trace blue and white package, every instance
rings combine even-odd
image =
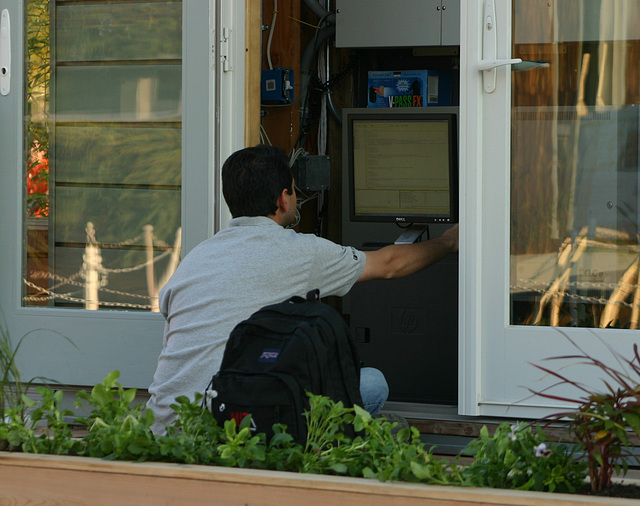
[[[415,70],[411,71],[368,71],[368,107],[413,107],[446,106],[451,104],[451,77],[448,71]]]

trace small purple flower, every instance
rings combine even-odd
[[[516,436],[515,432],[517,431],[519,427],[516,425],[511,425],[510,428],[511,428],[511,432],[508,435],[509,438],[513,441],[515,441],[517,437]]]
[[[541,442],[538,446],[534,447],[536,457],[547,457],[551,454],[551,450],[547,449],[546,444]]]

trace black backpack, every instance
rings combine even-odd
[[[349,407],[362,404],[359,387],[360,367],[356,346],[347,325],[339,313],[319,300],[319,290],[313,290],[307,294],[307,298],[294,297],[284,302],[264,307],[237,325],[231,333],[226,345],[220,370],[213,378],[205,394],[205,402],[220,425],[233,417],[238,425],[247,414],[251,414],[252,432],[264,432],[270,439],[274,423],[286,424],[288,433],[300,444],[306,441],[306,426],[303,411],[309,408],[308,392],[324,395]]]

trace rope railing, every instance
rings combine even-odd
[[[109,244],[109,247],[124,247],[144,241],[147,260],[135,266],[119,268],[108,268],[103,265],[100,250],[101,245],[96,239],[96,232],[92,223],[88,221],[86,229],[87,238],[81,269],[69,276],[62,276],[56,273],[40,271],[30,271],[28,278],[23,278],[24,285],[33,289],[38,293],[23,296],[23,301],[28,303],[47,302],[57,300],[83,304],[85,309],[96,310],[101,306],[150,310],[155,312],[159,311],[158,300],[159,291],[173,273],[178,265],[181,246],[181,228],[177,230],[174,245],[170,246],[153,235],[153,226],[145,225],[143,234],[116,244]],[[106,287],[110,275],[127,274],[146,269],[147,294],[133,293]],[[100,293],[147,300],[149,304],[139,304],[121,301],[108,301],[100,299]],[[157,283],[155,273],[156,263],[168,257],[168,265]],[[83,289],[84,298],[72,292],[62,293],[56,292],[57,289],[69,285]],[[41,279],[54,280],[53,286],[40,286],[32,281]],[[154,250],[159,247],[167,250],[154,256]]]

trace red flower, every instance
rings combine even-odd
[[[48,184],[49,169],[48,160],[42,157],[38,162],[31,166],[27,173],[27,195],[32,197],[48,195],[49,191]],[[41,199],[46,201],[44,205],[34,202],[29,212],[30,216],[43,217],[48,216],[49,212],[48,198]],[[29,199],[34,201],[35,199]]]

